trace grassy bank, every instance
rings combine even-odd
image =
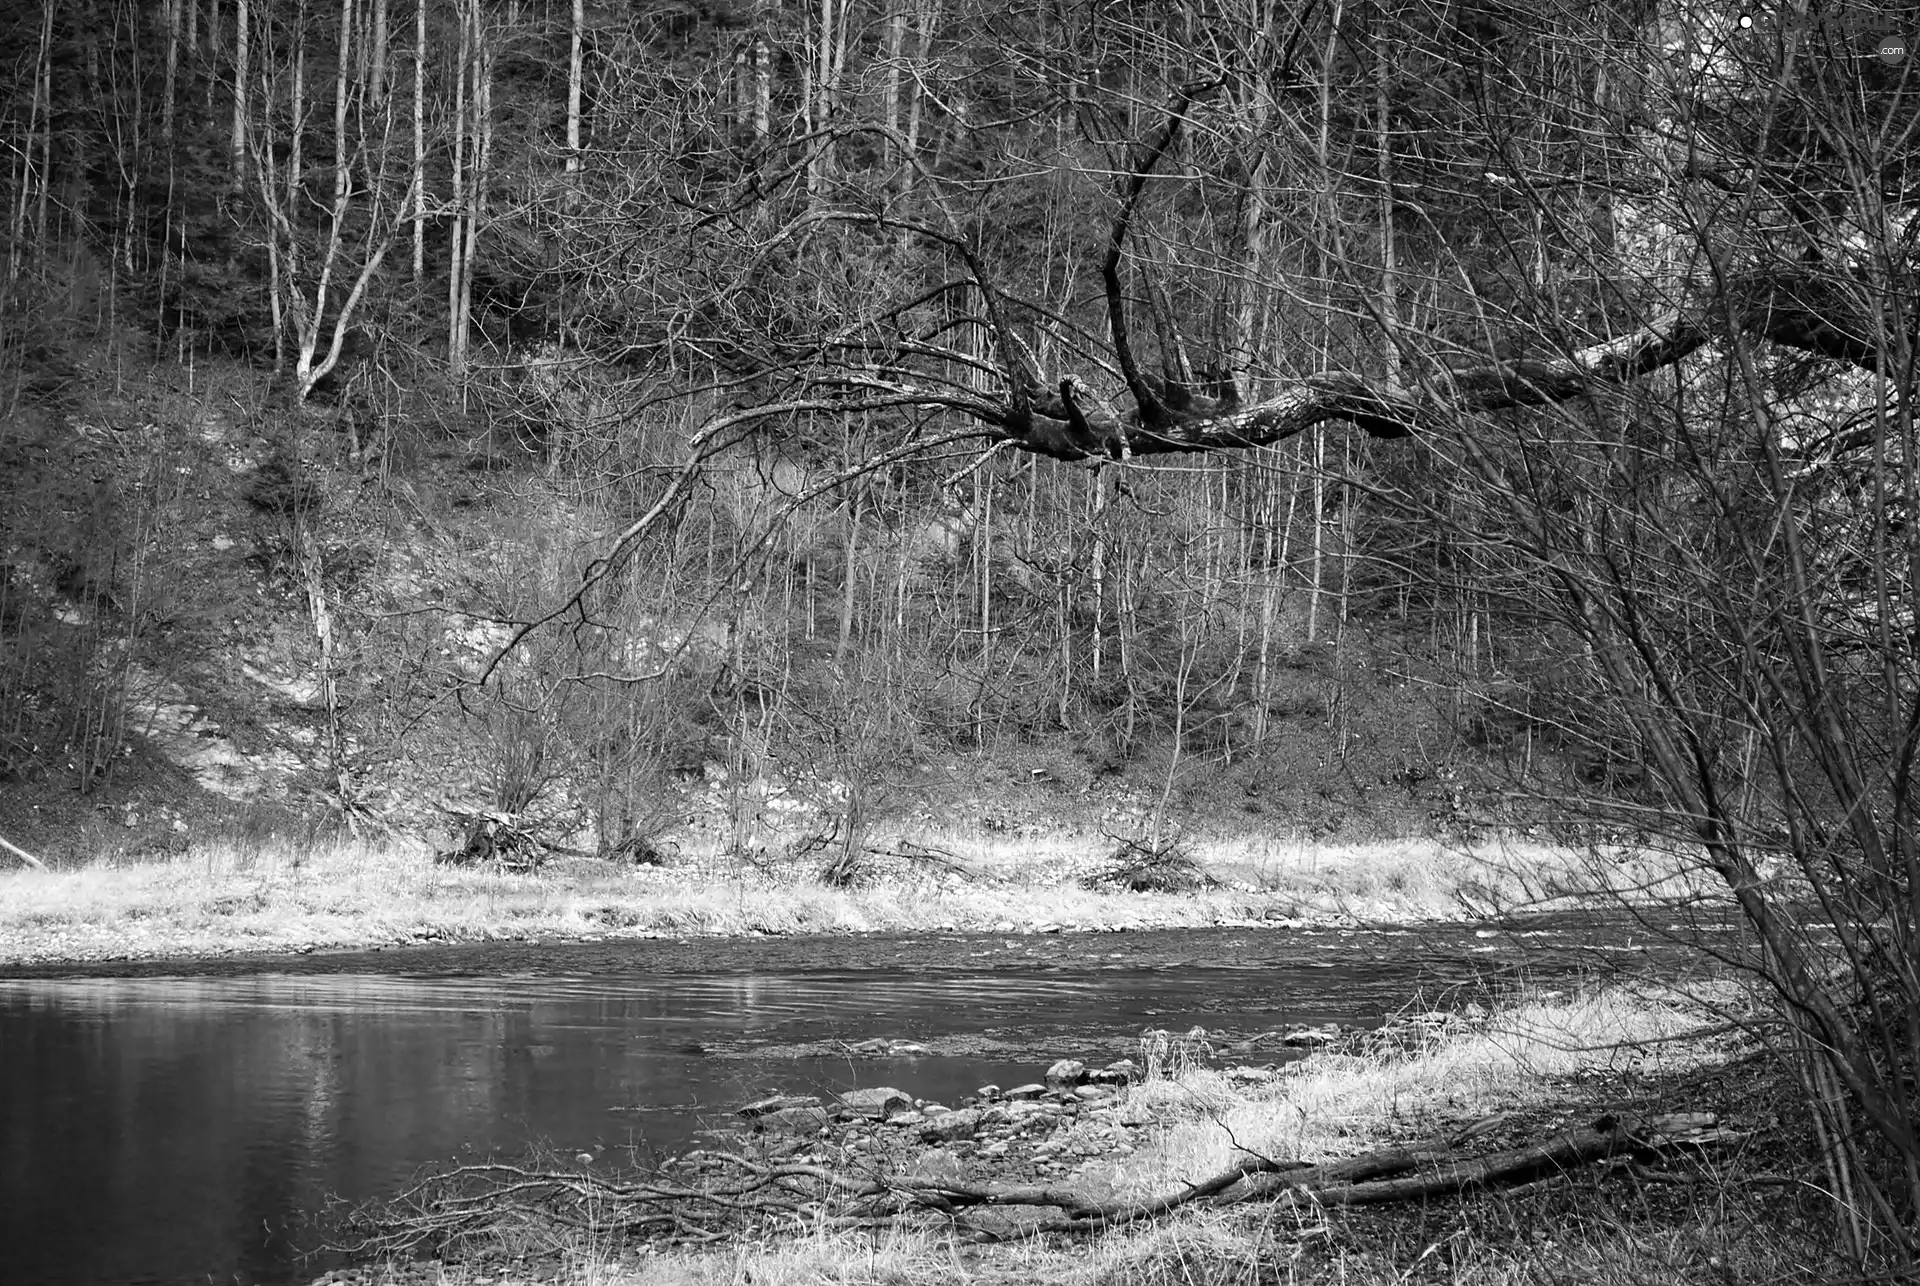
[[[1200,1209],[1082,1240],[968,1244],[938,1231],[827,1232],[723,1250],[636,1252],[590,1231],[514,1228],[476,1255],[448,1265],[363,1270],[360,1280],[383,1285],[549,1282],[564,1286],[798,1286],[817,1283],[1049,1282],[1065,1286],[1170,1286],[1174,1283],[1386,1283],[1593,1284],[1828,1282],[1845,1276],[1825,1251],[1826,1213],[1799,1158],[1804,1145],[1780,1119],[1793,1111],[1737,1043],[1699,1034],[1712,1020],[1684,996],[1630,994],[1619,989],[1564,996],[1546,994],[1499,1009],[1485,1021],[1437,1026],[1409,1046],[1363,1053],[1320,1053],[1255,1086],[1210,1067],[1173,1065],[1129,1093],[1155,1120],[1134,1154],[1094,1160],[1068,1182],[1084,1191],[1125,1199],[1165,1195],[1250,1153],[1313,1162],[1358,1155],[1503,1114],[1472,1150],[1491,1150],[1588,1122],[1605,1110],[1711,1110],[1748,1141],[1674,1158],[1657,1172],[1597,1166],[1503,1191],[1367,1210],[1272,1204]]]
[[[326,843],[295,848],[211,842],[162,860],[0,874],[0,964],[363,947],[413,942],[666,935],[951,930],[1001,931],[1135,929],[1253,922],[1448,919],[1577,885],[1589,856],[1536,844],[1488,844],[1466,849],[1424,840],[1328,847],[1255,837],[1192,845],[1193,864],[1180,891],[1137,891],[1088,879],[1108,869],[1112,840],[1083,837],[1005,841],[966,836],[919,836],[954,857],[953,863],[886,862],[848,888],[820,880],[817,863],[782,870],[703,853],[660,867],[564,858],[535,873],[441,865],[423,846]]]

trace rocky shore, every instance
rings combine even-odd
[[[1097,1064],[1068,1056],[1054,1060],[1040,1080],[1007,1087],[988,1084],[953,1104],[920,1099],[892,1086],[865,1087],[836,1095],[773,1095],[742,1105],[709,1135],[709,1146],[668,1160],[653,1177],[695,1187],[727,1167],[726,1154],[750,1153],[760,1160],[820,1165],[852,1174],[968,1184],[1059,1184],[1102,1196],[1109,1186],[1102,1173],[1146,1147],[1151,1131],[1207,1108],[1171,1076],[1198,1068],[1211,1070],[1237,1091],[1279,1078],[1285,1066],[1319,1050],[1352,1051],[1419,1044],[1468,1021],[1457,1014],[1435,1012],[1402,1018],[1388,1028],[1364,1029],[1336,1024],[1292,1027],[1219,1044],[1203,1029],[1142,1032],[1138,1056]],[[563,1253],[527,1254],[492,1245],[468,1257],[335,1269],[312,1280],[314,1286],[545,1286],[578,1281],[578,1265]],[[879,1058],[912,1053],[913,1042],[875,1039],[849,1050]],[[992,1214],[1012,1234],[1033,1212],[1013,1207]],[[637,1266],[660,1245],[627,1246],[616,1258]],[[586,1169],[602,1164],[583,1153],[573,1162]],[[750,1237],[773,1229],[742,1229]]]

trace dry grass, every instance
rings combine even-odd
[[[1702,1055],[1697,1047],[1667,1039],[1703,1024],[1704,1015],[1682,997],[1647,997],[1615,988],[1561,999],[1538,999],[1503,1010],[1486,1023],[1460,1024],[1458,1030],[1438,1035],[1434,1047],[1414,1057],[1323,1053],[1290,1067],[1287,1075],[1252,1092],[1238,1091],[1221,1073],[1201,1068],[1142,1087],[1166,1124],[1152,1145],[1110,1165],[1110,1179],[1116,1191],[1131,1198],[1157,1195],[1225,1168],[1246,1153],[1316,1162],[1366,1152],[1387,1137],[1430,1136],[1456,1123],[1514,1110],[1540,1100],[1549,1086],[1568,1077],[1619,1070],[1629,1065],[1645,1076],[1691,1068]]]
[[[1456,850],[1428,841],[1326,848],[1252,837],[1194,845],[1194,855],[1214,886],[1181,894],[1085,888],[1080,879],[1106,859],[1112,841],[1086,836],[1013,840],[961,835],[914,836],[957,855],[965,876],[904,864],[851,888],[830,887],[802,868],[772,875],[708,851],[668,869],[565,860],[537,874],[438,865],[424,846],[325,842],[295,847],[212,841],[169,859],[0,874],[0,962],[357,947],[423,940],[866,931],[1087,929],[1198,926],[1276,918],[1414,920],[1459,916],[1464,901],[1522,888],[1521,871],[1545,878],[1578,867],[1578,856],[1551,848]]]

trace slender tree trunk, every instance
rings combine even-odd
[[[772,116],[772,52],[763,28],[757,26],[753,41],[753,136],[757,144],[764,144],[770,136]]]
[[[348,139],[349,92],[353,50],[354,0],[341,0],[336,65],[336,89],[333,122],[333,185],[328,235],[310,313],[301,329],[295,375],[301,399],[310,391],[315,380],[314,357],[328,310],[330,287],[343,243],[350,196],[351,150]]]
[[[424,178],[426,171],[425,124],[425,67],[427,24],[427,0],[415,0],[415,41],[413,55],[412,116],[414,173],[418,176],[413,213],[411,275],[416,287],[421,283],[424,272],[424,226],[426,215],[427,188]]]
[[[389,94],[388,73],[390,35],[389,30],[389,0],[373,0],[372,27],[369,51],[370,63],[368,75],[368,90],[376,108],[385,106]]]
[[[861,491],[857,486],[848,501],[845,533],[843,543],[843,583],[838,615],[834,663],[836,667],[844,666],[850,656],[859,585],[858,560],[860,523],[862,514]]]
[[[913,83],[910,89],[905,133],[909,164],[902,176],[902,195],[912,190],[917,173],[911,161],[918,156],[922,122],[924,94],[921,89],[923,78],[928,74],[932,43],[940,12],[940,0],[913,0],[917,17],[915,52],[911,65]]]
[[[36,209],[32,242],[44,248],[49,234],[46,224],[47,193],[51,180],[51,50],[56,0],[43,0],[25,145],[10,168],[19,177],[15,183],[8,260],[8,281],[18,280],[27,258],[29,207]]]
[[[1097,682],[1101,678],[1104,656],[1103,624],[1105,615],[1107,543],[1106,539],[1107,471],[1102,469],[1093,473],[1091,502],[1093,538],[1090,560],[1090,576],[1092,584],[1092,613],[1090,647],[1090,669],[1092,678]]]
[[[230,136],[231,164],[230,186],[236,192],[242,187],[247,171],[247,131],[250,19],[251,0],[235,0],[235,45],[233,87],[233,112]]]
[[[457,378],[465,373],[465,321],[462,307],[465,297],[465,230],[469,217],[467,198],[467,173],[471,116],[469,86],[476,59],[472,18],[474,0],[456,0],[459,29],[457,55],[451,183],[451,207],[452,215],[448,272],[448,369]]]
[[[889,134],[884,153],[897,165],[906,159],[898,155],[898,146],[892,136],[899,133],[901,126],[900,103],[902,72],[901,60],[904,52],[906,20],[905,0],[892,0],[886,17],[884,54],[885,68],[883,84],[883,119]]]
[[[975,746],[984,747],[994,641],[992,606],[993,575],[992,562],[993,478],[989,468],[983,468],[976,473],[976,509],[979,515],[976,527],[976,552],[979,568],[978,594],[980,633],[980,676],[975,698]]]
[[[182,29],[181,0],[162,0],[162,14],[165,31],[161,115],[161,146],[170,156],[175,133],[177,85]]]
[[[292,89],[290,138],[286,198],[286,210],[292,211],[298,208],[297,198],[303,181],[302,173],[304,162],[302,144],[306,114],[305,84],[306,46],[306,3],[302,0],[297,9],[295,43],[294,74]]]
[[[567,157],[565,163],[565,173],[575,174],[580,168],[583,55],[583,42],[585,19],[584,0],[572,0],[571,9],[566,130]]]
[[[1394,225],[1393,154],[1390,107],[1391,69],[1392,65],[1389,30],[1385,12],[1377,12],[1374,43],[1376,152],[1379,182],[1378,220],[1381,263],[1379,301],[1387,389],[1396,393],[1403,388],[1396,276],[1396,245]]]
[[[1316,163],[1322,200],[1319,226],[1321,287],[1329,314],[1333,308],[1334,253],[1330,247],[1339,218],[1331,162],[1332,80],[1338,36],[1344,8],[1341,0],[1334,1],[1320,68],[1320,97]],[[1306,637],[1309,642],[1317,641],[1323,581],[1325,494],[1325,435],[1314,434],[1314,475],[1312,485],[1312,517],[1313,528],[1311,574],[1308,590]]]

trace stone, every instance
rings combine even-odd
[[[1005,1096],[1010,1099],[1021,1100],[1035,1100],[1043,1097],[1047,1092],[1047,1085],[1039,1083],[1029,1083],[1005,1091]]]
[[[973,1138],[982,1121],[983,1113],[978,1109],[963,1109],[948,1112],[926,1119],[919,1125],[917,1137],[924,1142],[948,1142],[969,1140]]]
[[[1089,1080],[1101,1084],[1122,1085],[1140,1079],[1140,1068],[1132,1059],[1123,1058],[1109,1064],[1090,1075]]]
[[[1085,1101],[1098,1101],[1109,1097],[1114,1091],[1109,1087],[1094,1085],[1084,1085],[1079,1087],[1074,1091],[1076,1098]]]
[[[963,1178],[964,1172],[959,1158],[953,1153],[944,1149],[934,1148],[920,1154],[901,1172],[901,1179],[924,1183],[957,1183]]]
[[[1017,1127],[1030,1128],[1036,1125],[1048,1123],[1060,1114],[1058,1108],[1050,1104],[1032,1100],[1025,1100],[1009,1104],[1007,1110],[1008,1121]]]
[[[1044,1074],[1045,1083],[1052,1086],[1071,1087],[1081,1084],[1087,1079],[1088,1069],[1085,1063],[1075,1059],[1063,1058],[1054,1062]]]
[[[827,1110],[819,1106],[797,1106],[789,1108],[779,1109],[754,1118],[755,1127],[763,1130],[801,1133],[816,1132],[827,1127],[833,1119]]]
[[[874,1120],[885,1120],[892,1116],[912,1110],[913,1102],[910,1096],[894,1087],[870,1087],[849,1091],[838,1096],[838,1105],[852,1114]]]
[[[989,1100],[999,1097],[1002,1093],[1001,1087],[996,1084],[987,1084],[979,1087],[976,1091],[976,1097],[983,1100]]]
[[[905,1128],[921,1124],[926,1119],[922,1113],[910,1110],[888,1118],[887,1124],[897,1128]]]

